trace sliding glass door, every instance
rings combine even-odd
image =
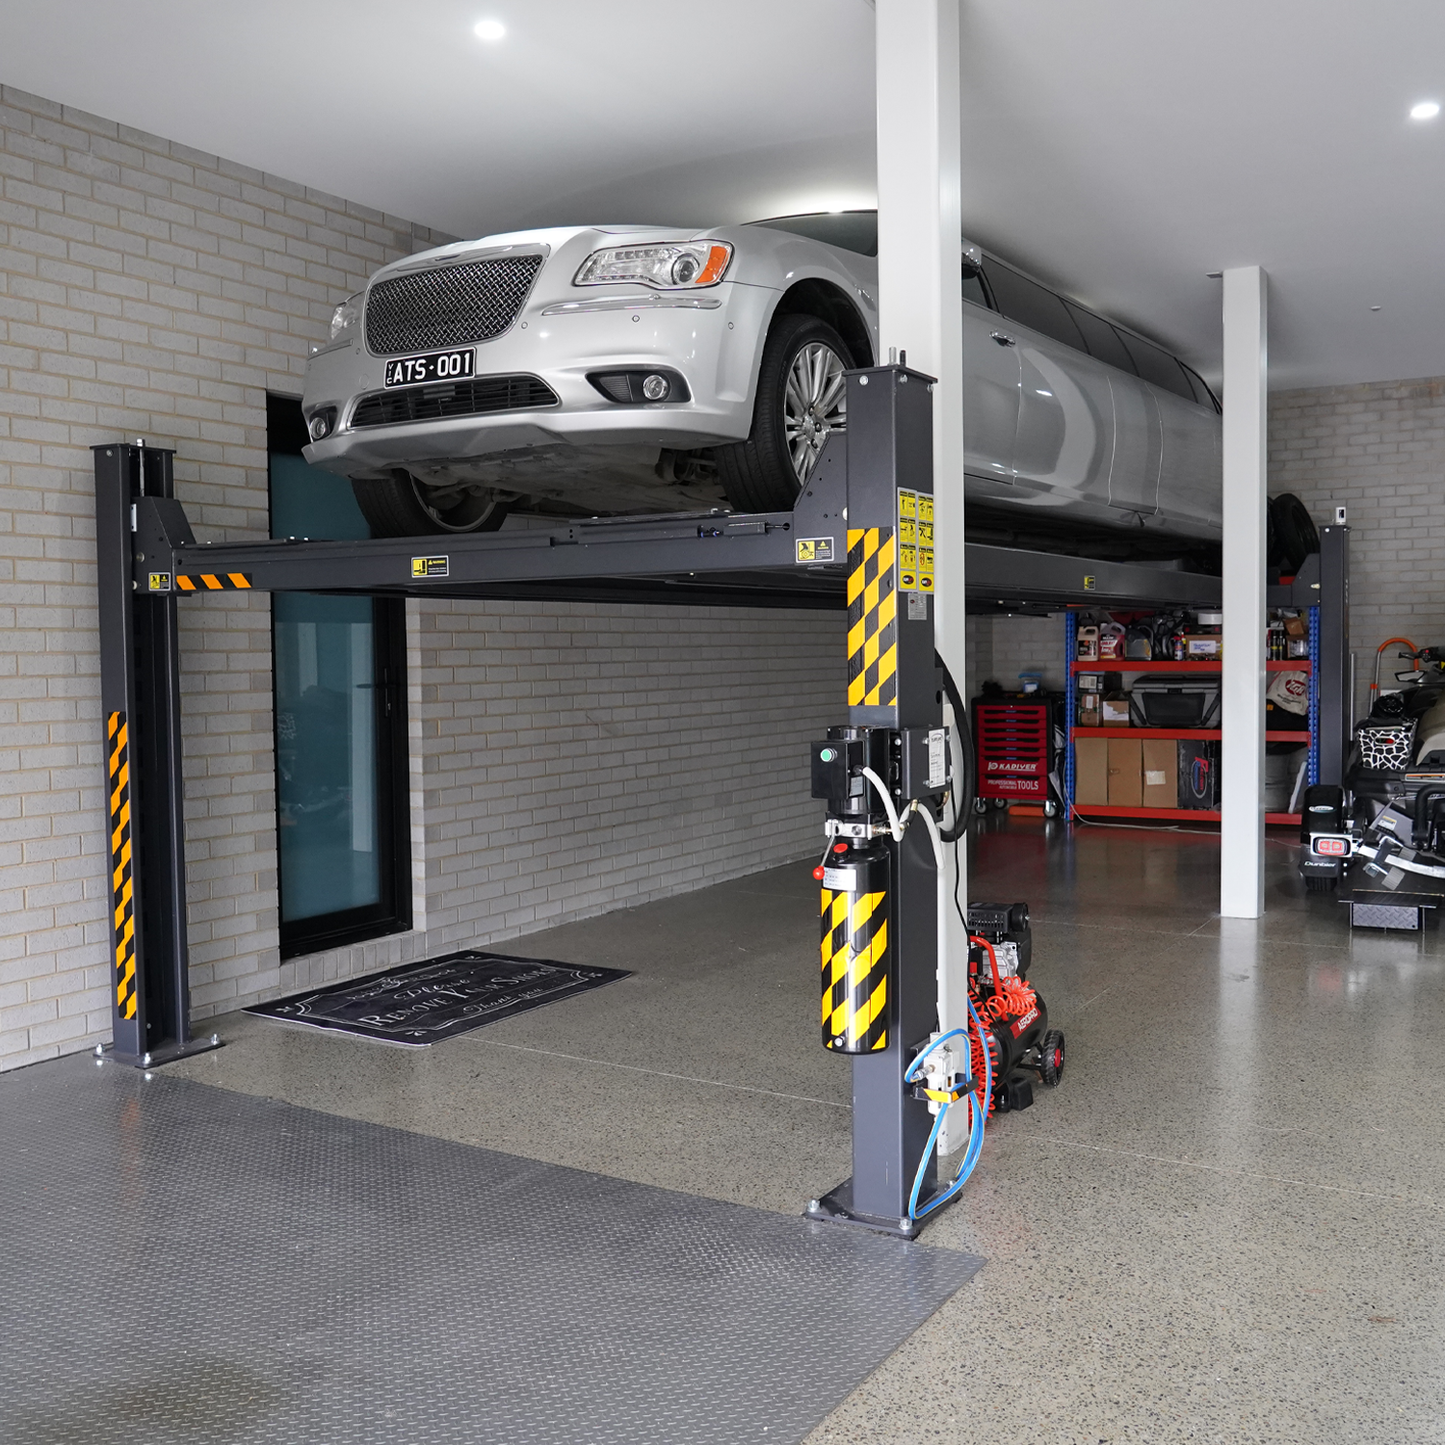
[[[282,957],[288,957],[407,929],[410,921],[404,661],[404,604],[397,599],[289,593],[272,596],[277,809]],[[272,536],[333,540],[370,536],[345,480],[310,467],[299,452],[306,439],[297,402],[270,396],[268,419]]]

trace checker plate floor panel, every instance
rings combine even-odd
[[[969,1255],[668,1191],[154,1075],[74,1057],[0,1076],[0,1288],[7,1342],[0,1354],[0,1437],[9,1445],[192,1445],[502,1442],[513,1445],[798,1441],[982,1265]]]

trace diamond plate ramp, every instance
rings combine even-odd
[[[972,1257],[532,1161],[175,1079],[69,1058],[0,1077],[0,1296],[6,1306],[6,1348],[0,1352],[0,1437],[10,1445],[134,1445],[451,1442],[541,1445],[798,1441],[983,1263]]]

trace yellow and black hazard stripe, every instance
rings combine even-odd
[[[882,1050],[887,1046],[888,972],[888,945],[886,891],[852,893],[824,888],[821,892],[822,1031],[824,1046],[838,1052],[857,1054]]]
[[[111,712],[108,721],[110,805],[111,826],[115,979],[117,1013],[123,1020],[134,1020],[137,1010],[136,994],[131,799],[128,726],[124,712]]]
[[[848,533],[848,706],[895,706],[897,698],[897,627],[896,548],[893,528],[850,529]]]
[[[214,574],[210,573],[196,574],[177,573],[175,577],[175,586],[178,591],[186,593],[231,590],[250,590],[252,586],[250,578],[247,574],[236,572]]]

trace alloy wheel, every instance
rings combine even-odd
[[[846,428],[845,362],[832,348],[822,342],[814,341],[803,346],[793,360],[787,375],[784,402],[784,431],[792,466],[800,483],[805,483],[829,433]]]

